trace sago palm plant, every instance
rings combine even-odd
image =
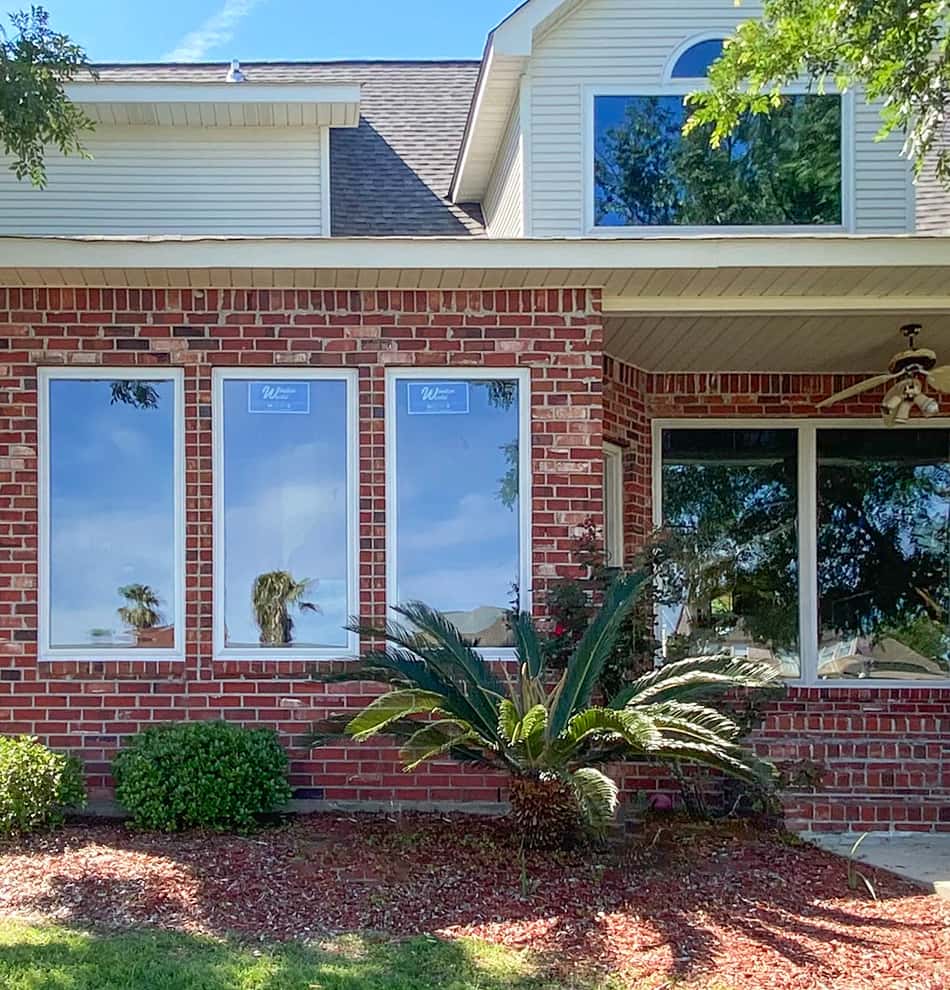
[[[769,787],[775,769],[739,744],[740,728],[729,716],[700,700],[728,690],[765,687],[775,680],[775,672],[765,665],[726,657],[702,657],[669,664],[634,681],[606,704],[591,703],[596,683],[624,621],[648,579],[645,571],[618,578],[556,679],[545,668],[541,638],[529,614],[518,615],[511,623],[517,646],[517,663],[507,675],[493,668],[442,614],[418,602],[393,609],[408,625],[392,622],[377,631],[353,624],[353,629],[386,641],[386,648],[366,655],[360,668],[344,677],[386,683],[392,688],[349,720],[324,723],[312,740],[315,746],[344,734],[363,742],[382,733],[400,738],[403,767],[409,772],[427,760],[444,756],[501,769],[509,773],[512,814],[526,846],[538,848],[559,846],[585,828],[602,833],[615,818],[618,787],[598,766],[632,757],[699,763],[744,780]]]

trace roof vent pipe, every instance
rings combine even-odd
[[[241,82],[245,81],[245,76],[241,70],[239,60],[232,60],[225,79],[229,82]]]

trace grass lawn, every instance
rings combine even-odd
[[[5,990],[431,990],[608,990],[609,984],[558,980],[538,973],[523,953],[473,940],[444,941],[426,936],[397,941],[345,936],[310,947],[293,944],[255,948],[233,942],[169,933],[91,934],[59,926],[0,922],[0,986]]]

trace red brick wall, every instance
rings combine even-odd
[[[950,830],[950,686],[932,685],[896,689],[791,687],[786,698],[772,707],[758,738],[761,750],[779,761],[809,759],[824,763],[829,768],[823,793],[789,795],[785,806],[791,827],[817,829]],[[853,381],[841,376],[770,374],[651,374],[608,358],[605,363],[604,436],[626,447],[628,551],[632,553],[653,522],[650,471],[651,421],[656,418],[699,417],[788,417],[816,415],[816,402]],[[879,399],[876,393],[836,406],[835,416],[877,416]]]
[[[393,749],[370,746],[338,747],[307,752],[296,744],[312,719],[352,708],[369,686],[314,684],[306,678],[315,664],[281,661],[215,662],[212,657],[212,514],[211,375],[213,366],[333,366],[359,369],[360,449],[360,608],[365,617],[378,620],[385,609],[385,537],[384,374],[386,366],[530,368],[532,389],[533,565],[535,602],[542,600],[546,582],[569,571],[575,524],[601,514],[602,332],[598,295],[581,291],[393,292],[0,288],[0,733],[30,733],[85,757],[94,792],[107,791],[109,761],[123,738],[151,721],[220,717],[278,728],[291,751],[293,783],[300,796],[335,800],[496,801],[499,780],[439,763],[409,776],[401,773]],[[37,447],[36,390],[38,366],[183,367],[185,372],[187,522],[186,543],[186,659],[183,663],[140,661],[37,662]]]

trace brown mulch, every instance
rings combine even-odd
[[[593,966],[657,985],[712,981],[734,990],[943,990],[950,987],[950,905],[898,879],[866,869],[880,900],[848,889],[844,862],[810,846],[788,844],[771,835],[747,830],[656,826],[611,852],[580,852],[552,857],[528,855],[523,876],[517,847],[500,821],[408,815],[395,818],[312,816],[248,836],[135,834],[119,824],[72,825],[49,835],[0,844],[0,916],[114,927],[145,926],[264,940],[310,939],[355,930],[407,935],[429,931],[445,937],[472,936],[538,952],[561,965]]]

